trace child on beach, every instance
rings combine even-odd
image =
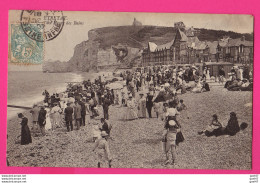
[[[97,121],[96,120],[93,124],[92,128],[93,138],[93,142],[96,142],[96,140],[101,138],[101,133],[100,128]]]
[[[187,108],[185,104],[184,104],[182,99],[181,99],[179,104],[177,108],[177,109],[179,112],[183,110],[186,110]]]
[[[156,114],[157,118],[159,118],[160,110],[160,104],[158,101],[156,104],[156,101],[153,105],[154,111]]]
[[[221,130],[222,126],[222,124],[218,121],[218,117],[215,113],[212,117],[212,119],[211,123],[207,126],[205,130],[201,131],[198,132],[199,135],[204,134],[207,136],[210,136],[217,135],[218,131]]]
[[[125,106],[126,104],[126,96],[125,92],[120,93],[122,94],[122,106]]]
[[[161,120],[164,121],[165,120],[167,116],[167,112],[169,107],[168,103],[163,103],[162,107],[163,107],[162,111]]]

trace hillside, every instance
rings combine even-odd
[[[174,37],[177,29],[173,27],[151,26],[144,26],[141,25],[137,26],[123,26],[105,27],[93,29],[88,32],[89,40],[84,40],[74,48],[74,53],[71,59],[61,67],[62,63],[58,62],[49,64],[45,64],[43,69],[44,71],[55,72],[57,67],[57,72],[62,72],[81,71],[85,72],[91,70],[96,70],[98,66],[105,67],[105,66],[122,64],[132,66],[133,62],[137,63],[141,61],[141,57],[142,49],[147,46],[148,41],[157,43],[157,45],[164,44],[171,41]],[[216,41],[226,36],[235,39],[245,36],[246,40],[253,41],[253,34],[242,34],[230,31],[215,30],[201,29],[195,28],[196,32],[195,35],[202,41]],[[114,50],[120,50],[117,52]]]
[[[132,47],[142,48],[142,45],[146,45],[149,41],[154,42],[157,44],[163,44],[170,41],[174,38],[175,33],[177,29],[173,27],[149,26],[142,26],[138,27],[128,26],[120,26],[116,27],[105,27],[91,30],[97,32],[99,36],[94,40],[100,42],[100,48],[108,48],[112,45],[116,45],[120,43],[123,44],[127,44]],[[199,40],[204,41],[216,41],[224,36],[228,36],[233,39],[239,38],[245,36],[246,40],[253,41],[253,34],[242,34],[230,31],[215,30],[205,29],[200,29],[196,28],[197,32],[200,32],[195,36],[198,36]],[[136,40],[137,41],[133,41],[133,39]]]

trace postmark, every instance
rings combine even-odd
[[[30,38],[25,34],[20,24],[11,24],[10,31],[11,36],[10,39],[10,53],[9,58],[10,56],[9,62],[13,64],[34,65],[42,64],[42,62],[44,58],[44,42],[37,41]]]
[[[21,14],[20,20],[22,29],[27,36],[32,39],[38,42],[50,41],[51,40],[55,39],[61,32],[63,28],[65,18],[62,11],[51,11],[31,10],[23,10]]]

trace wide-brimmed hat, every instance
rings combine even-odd
[[[165,86],[166,87],[170,87],[170,84],[169,83],[165,83],[164,87]]]
[[[170,126],[175,126],[176,124],[177,123],[173,120],[170,120],[169,123]]]
[[[108,136],[108,134],[104,131],[102,131],[101,134],[102,137]]]
[[[92,125],[93,124],[94,125],[98,125],[99,124],[98,121],[93,121]]]

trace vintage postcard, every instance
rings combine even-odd
[[[9,51],[8,64],[7,165],[22,167],[80,167],[103,168],[134,168],[250,170],[252,166],[252,105],[254,49],[254,18],[250,15],[153,13],[102,12],[28,10],[9,10]]]

